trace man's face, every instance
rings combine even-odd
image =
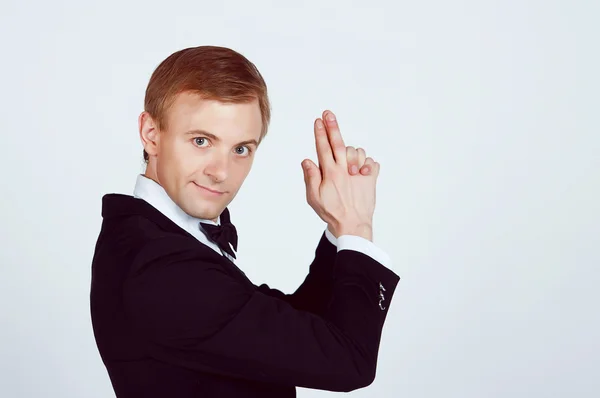
[[[177,205],[190,215],[198,218],[215,220],[236,195],[251,168],[260,137],[262,124],[260,108],[257,100],[250,103],[236,104],[228,104],[213,100],[207,100],[191,93],[180,93],[167,114],[167,130],[158,132],[153,121],[145,111],[140,116],[140,133],[144,146],[150,157],[146,172],[146,176],[158,182]]]

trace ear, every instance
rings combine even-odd
[[[158,147],[159,135],[154,121],[148,112],[144,111],[140,115],[138,119],[138,125],[140,137],[144,149],[148,154],[150,156],[156,156],[158,152]]]

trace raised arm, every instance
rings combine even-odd
[[[344,237],[340,247],[338,247],[337,238],[328,228],[321,236],[314,258],[309,268],[309,273],[303,282],[293,294],[286,294],[265,284],[256,287],[262,293],[284,300],[296,308],[321,315],[326,307],[331,297],[331,291],[333,284],[333,268],[336,252],[343,249],[348,249],[358,251],[370,256],[385,266],[389,266],[391,262],[389,256],[367,239],[357,236]],[[345,152],[347,173],[351,181],[359,184],[361,176],[370,176],[373,171],[373,162],[366,164],[367,157],[364,149],[346,145]],[[315,138],[319,158],[324,159],[327,154],[327,146],[331,147],[330,141],[322,140],[326,126],[320,129],[315,125]],[[323,174],[321,169],[308,160],[304,164],[308,162],[309,167],[305,169],[305,180],[307,187],[307,199],[309,199],[310,189],[310,174],[318,174],[321,179]],[[328,123],[329,136],[341,136],[336,121]],[[323,115],[324,120],[329,112],[325,111]],[[333,152],[331,149],[328,155],[333,156]],[[344,144],[338,141],[339,146]]]

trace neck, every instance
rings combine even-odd
[[[143,174],[145,177],[150,179],[162,186],[158,180],[156,169],[153,163],[149,161],[146,166],[146,170]]]

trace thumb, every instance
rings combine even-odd
[[[316,197],[317,192],[319,187],[321,183],[321,173],[319,168],[309,159],[305,159],[302,163],[302,167],[304,172],[304,178],[307,190],[307,194],[310,194]]]

